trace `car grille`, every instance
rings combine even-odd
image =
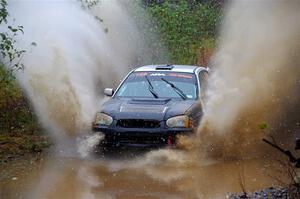
[[[120,112],[133,112],[150,113],[163,113],[165,112],[167,108],[165,107],[161,107],[145,106],[123,106],[120,108]]]
[[[117,126],[119,126],[125,128],[159,128],[160,126],[160,122],[156,120],[152,120],[134,119],[121,119],[117,121]]]

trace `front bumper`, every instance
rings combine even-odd
[[[189,135],[193,133],[193,129],[189,128],[188,129],[184,128],[126,128],[114,126],[93,126],[93,132],[100,132],[104,134],[106,138],[102,141],[101,145],[115,146],[120,147],[118,146],[131,147],[157,147],[176,144],[176,139],[177,135]]]

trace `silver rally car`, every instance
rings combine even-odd
[[[208,74],[207,68],[195,66],[183,65],[149,65],[140,67],[131,71],[120,84],[116,90],[109,88],[104,89],[105,95],[112,97],[106,102],[102,106],[96,114],[95,120],[93,123],[93,132],[102,132],[106,136],[101,145],[106,146],[123,146],[144,147],[142,146],[156,147],[176,144],[176,136],[182,134],[186,135],[193,134],[203,115],[202,106],[202,102],[205,96],[205,92],[207,84]]]

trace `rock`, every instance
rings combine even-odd
[[[271,187],[253,192],[246,195],[244,193],[234,194],[229,195],[229,197],[227,198],[234,199],[242,199],[246,198],[257,199],[283,199],[281,198],[289,199],[290,197],[290,195],[296,196],[296,199],[300,194],[300,190],[294,185],[290,185],[290,187]]]

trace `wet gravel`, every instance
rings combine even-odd
[[[243,199],[247,198],[256,199],[299,199],[300,197],[300,188],[295,186],[291,186],[289,187],[271,187],[250,193],[244,194],[246,193],[233,194],[228,197],[230,199]]]

